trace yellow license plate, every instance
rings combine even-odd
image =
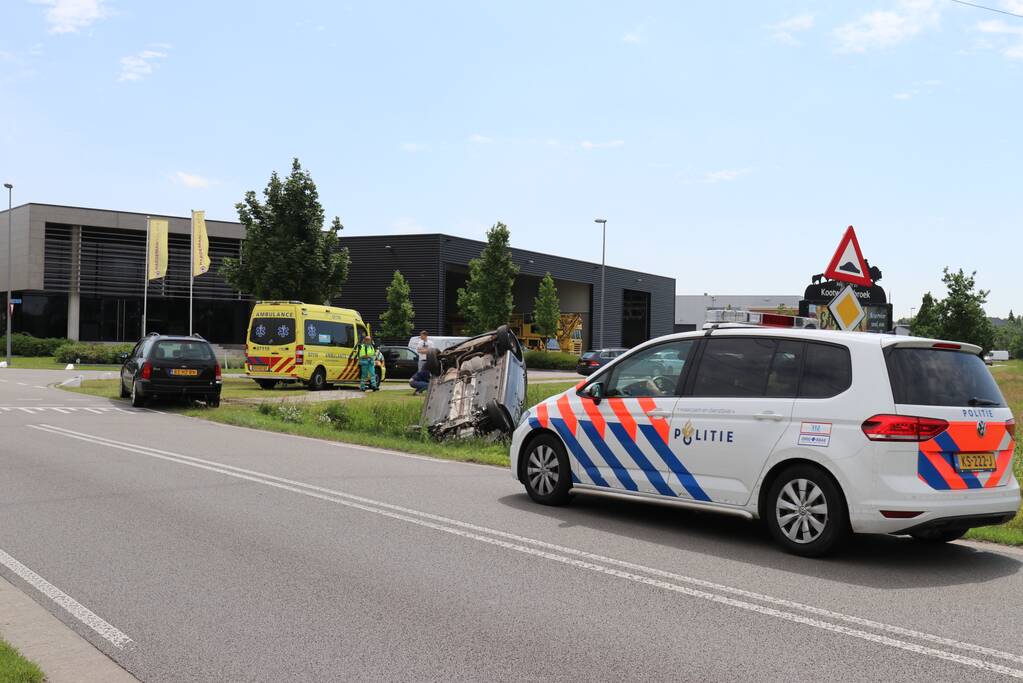
[[[996,459],[994,453],[961,453],[956,455],[958,469],[961,471],[992,471],[996,469]]]
[[[199,371],[195,369],[171,369],[170,374],[174,376],[198,376]]]

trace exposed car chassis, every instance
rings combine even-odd
[[[509,435],[517,424],[524,405],[527,382],[527,376],[521,345],[506,325],[495,330],[472,338],[439,352],[434,349],[428,351],[425,364],[431,379],[423,410],[421,422],[433,438],[440,440],[453,438],[494,437]]]

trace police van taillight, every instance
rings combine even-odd
[[[915,442],[927,441],[939,435],[948,428],[948,422],[942,419],[888,414],[879,414],[871,417],[864,421],[861,428],[866,437],[873,441],[892,441]]]
[[[296,345],[295,350],[295,365],[304,365],[304,345]]]

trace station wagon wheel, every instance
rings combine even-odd
[[[569,491],[571,487],[571,472],[566,452],[560,440],[552,434],[541,434],[530,441],[522,452],[521,477],[529,496],[536,502],[549,505],[561,505],[569,501]]]
[[[838,545],[848,535],[848,515],[842,495],[836,484],[821,468],[811,465],[795,465],[781,472],[773,481],[761,512],[771,534],[787,550],[795,554],[814,557],[824,555]]]

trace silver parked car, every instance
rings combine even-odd
[[[431,379],[423,410],[422,423],[431,435],[438,439],[479,437],[510,434],[518,423],[525,401],[527,377],[522,348],[514,334],[505,325],[496,330],[471,338],[441,351],[429,349],[425,363]]]

